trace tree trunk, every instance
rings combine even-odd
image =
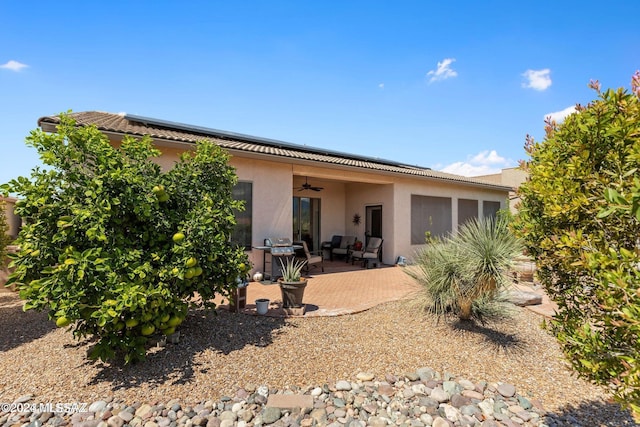
[[[472,302],[470,301],[462,301],[459,303],[460,309],[460,311],[459,316],[461,320],[470,320],[472,315]]]

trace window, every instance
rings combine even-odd
[[[486,218],[495,218],[497,214],[500,209],[500,202],[488,201],[483,201],[483,216]]]
[[[251,250],[252,238],[252,182],[238,182],[232,190],[232,195],[235,200],[240,200],[244,201],[244,211],[235,211],[236,225],[232,232],[231,241],[248,250]]]
[[[411,244],[425,244],[425,232],[430,232],[433,237],[445,236],[452,231],[452,198],[413,195],[411,195]]]
[[[458,199],[458,225],[462,225],[470,220],[478,218],[478,200],[466,199]]]

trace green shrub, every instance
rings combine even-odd
[[[211,306],[210,300],[217,294],[229,296],[236,285],[236,278],[248,271],[248,260],[242,249],[230,246],[229,237],[235,222],[233,209],[242,207],[232,199],[231,190],[237,179],[226,154],[210,142],[200,142],[194,152],[184,154],[171,171],[163,172],[151,159],[160,155],[148,138],[137,139],[125,137],[119,149],[113,148],[105,136],[94,127],[77,127],[70,117],[62,115],[57,134],[48,134],[36,129],[27,139],[27,144],[36,148],[47,169],[35,168],[30,178],[20,177],[3,186],[4,191],[22,195],[15,211],[26,221],[17,240],[21,250],[13,259],[16,269],[9,282],[18,285],[25,309],[48,310],[49,316],[60,327],[71,325],[76,336],[93,336],[97,342],[89,357],[106,359],[122,355],[127,363],[145,358],[148,337],[157,333],[172,334],[185,317],[189,303]],[[202,299],[192,298],[197,293]]]
[[[520,188],[522,202],[515,226],[537,264],[537,273],[551,298],[560,305],[552,327],[574,369],[595,383],[608,386],[620,401],[632,408],[636,415],[640,415],[640,273],[640,177],[640,73],[635,73],[632,84],[633,94],[623,89],[601,91],[598,82],[589,85],[598,92],[598,98],[585,107],[580,107],[561,124],[548,121],[545,140],[538,144],[529,138],[526,146],[530,159],[523,165],[531,177]]]
[[[442,239],[432,239],[416,256],[414,266],[406,270],[423,288],[416,301],[423,307],[439,315],[455,314],[462,320],[494,318],[509,314],[508,308],[499,297],[499,291],[509,282],[508,273],[516,256],[520,254],[522,248],[519,242],[510,231],[506,217],[498,217],[466,222],[455,235]]]

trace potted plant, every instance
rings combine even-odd
[[[305,288],[307,284],[307,279],[301,277],[301,272],[306,263],[306,260],[297,260],[294,258],[288,258],[285,264],[279,259],[282,269],[282,277],[278,279],[282,295],[283,304],[283,308],[287,309],[294,308],[299,308],[303,307],[303,296]]]

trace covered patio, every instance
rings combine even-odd
[[[405,267],[383,264],[377,268],[366,269],[358,262],[353,265],[342,260],[324,260],[324,273],[319,267],[312,268],[309,274],[302,274],[308,280],[303,299],[305,306],[305,314],[295,315],[288,314],[281,308],[282,296],[278,283],[269,284],[251,281],[246,289],[245,306],[237,310],[243,314],[257,315],[255,300],[264,298],[271,302],[266,316],[275,317],[316,317],[337,316],[362,312],[383,303],[409,298],[421,288],[405,272]],[[510,289],[516,292],[520,291],[539,294],[542,299],[541,303],[526,306],[527,309],[545,317],[551,318],[559,307],[549,299],[542,287],[533,283],[522,282],[513,284]],[[215,301],[225,310],[230,309],[227,299]]]
[[[360,312],[382,303],[401,299],[408,296],[417,289],[402,267],[383,265],[379,268],[365,269],[358,263],[353,265],[342,260],[324,260],[324,274],[319,268],[312,268],[309,274],[303,274],[308,280],[304,295],[304,302],[306,306],[304,317],[335,316]],[[239,311],[248,314],[256,314],[255,300],[262,298],[269,299],[271,303],[267,316],[281,317],[286,315],[279,304],[282,300],[280,288],[277,283],[265,285],[259,282],[251,282],[247,288],[246,306]]]

